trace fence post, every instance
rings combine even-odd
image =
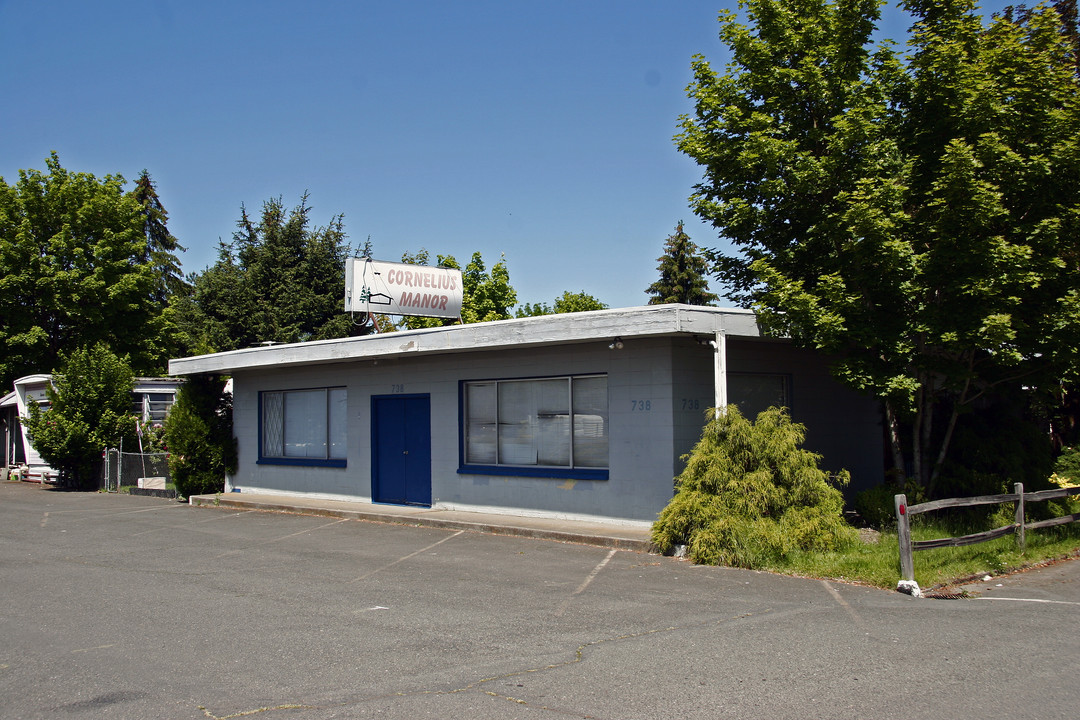
[[[1014,491],[1018,496],[1016,507],[1015,515],[1017,527],[1016,533],[1019,546],[1021,553],[1025,552],[1026,546],[1026,527],[1024,489],[1023,483],[1014,483]]]
[[[910,533],[910,525],[907,510],[906,494],[896,494],[894,500],[897,522],[901,573],[902,577],[896,589],[919,597],[920,591],[914,578],[913,561],[913,552]]]

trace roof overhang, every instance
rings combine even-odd
[[[228,374],[244,370],[348,362],[354,360],[548,346],[624,338],[682,335],[710,336],[721,333],[731,336],[762,337],[755,314],[748,310],[670,304],[541,316],[292,344],[274,345],[170,360],[169,375]]]
[[[184,379],[172,377],[160,378],[138,377],[134,379],[132,391],[136,393],[149,393],[174,391],[184,384]]]
[[[53,375],[49,373],[38,373],[20,378],[14,381],[15,390],[0,397],[0,407],[15,406],[20,393],[25,394],[27,390],[39,386],[43,388],[52,382]],[[184,383],[184,379],[172,377],[167,378],[137,377],[133,381],[133,392],[145,393],[149,392],[175,390]]]

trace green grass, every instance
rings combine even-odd
[[[1014,535],[970,546],[922,550],[914,553],[915,581],[924,589],[948,585],[974,576],[993,575],[1015,570],[1043,561],[1075,554],[1080,547],[1080,523],[1026,532],[1026,550],[1021,554]],[[860,543],[847,551],[826,553],[801,553],[790,555],[787,560],[762,569],[803,576],[829,578],[887,588],[895,588],[900,576],[898,540],[895,532],[883,532],[876,543]],[[954,524],[926,520],[912,528],[912,539],[921,540],[961,535],[987,529],[981,526],[966,530]]]

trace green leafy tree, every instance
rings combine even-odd
[[[117,356],[102,342],[89,347],[77,349],[62,358],[61,369],[53,378],[52,386],[46,389],[49,406],[45,411],[32,402],[29,407],[29,417],[23,419],[33,446],[48,464],[60,472],[62,482],[79,487],[93,487],[99,477],[103,450],[107,447],[118,447],[123,439],[131,448],[136,440],[136,417],[132,413],[133,372],[125,359]]]
[[[766,567],[797,552],[838,550],[855,542],[855,532],[843,519],[843,497],[837,486],[848,483],[848,472],[842,471],[835,479],[818,467],[821,457],[801,447],[805,437],[805,426],[792,422],[785,409],[770,408],[759,415],[755,423],[744,417],[736,406],[729,406],[726,412],[708,422],[699,441],[687,458],[687,466],[676,480],[676,494],[653,525],[652,540],[663,553],[678,545],[686,545],[688,557],[695,562],[752,568]]]
[[[1051,7],[1058,13],[1061,24],[1061,31],[1065,40],[1072,48],[1071,57],[1075,72],[1080,76],[1080,26],[1078,18],[1077,0],[1051,0],[1047,2],[1040,2],[1034,7],[1023,4],[1016,6],[1007,6],[1000,15],[1007,20],[1024,26],[1030,21],[1034,13],[1045,6]]]
[[[665,242],[664,253],[658,260],[660,276],[646,291],[650,296],[649,304],[679,303],[703,306],[711,305],[718,300],[718,296],[708,290],[708,262],[684,230],[684,225],[681,220],[676,226],[674,234],[670,235]]]
[[[565,291],[560,297],[556,298],[552,306],[545,303],[525,303],[516,310],[515,316],[519,318],[555,314],[580,312],[607,309],[609,306],[583,291],[577,292]]]
[[[517,302],[516,292],[510,283],[509,271],[504,256],[488,272],[480,252],[474,252],[470,261],[462,271],[463,301],[460,320],[465,324],[513,318],[510,310]],[[457,323],[455,319],[405,316],[400,320],[399,326],[409,329],[447,326]],[[426,249],[422,249],[417,253],[404,253],[402,262],[419,265],[428,265],[431,259]],[[437,267],[461,269],[460,263],[452,256],[437,255]]]
[[[117,353],[128,356],[136,373],[153,374],[162,371],[172,349],[158,294],[161,287],[161,266],[176,262],[165,246],[148,252],[145,210],[134,194],[124,192],[124,179],[116,174],[100,179],[91,174],[71,172],[63,168],[55,152],[46,161],[48,172],[20,170],[18,182],[10,186],[0,177],[0,349],[0,387],[9,387],[13,380],[30,373],[54,371],[61,354],[104,341]]]
[[[732,53],[732,62],[719,74],[700,56],[693,61],[695,114],[684,118],[677,146],[704,166],[704,178],[691,198],[696,212],[732,243],[738,254],[710,253],[734,300],[757,309],[765,326],[838,357],[835,371],[842,381],[883,398],[888,420],[894,465],[932,487],[947,457],[957,422],[981,398],[1006,386],[1043,390],[1075,374],[1080,325],[1080,265],[1075,238],[1080,230],[1080,114],[1075,53],[1056,11],[1043,7],[1018,20],[999,18],[985,26],[970,0],[911,0],[904,4],[914,20],[907,56],[870,42],[879,15],[877,0],[750,0],[742,5],[752,26],[744,26],[732,11],[721,12],[721,37]]]
[[[233,431],[231,394],[224,392],[225,382],[221,378],[199,375],[188,378],[181,388],[165,422],[165,438],[169,453],[170,474],[179,494],[183,497],[222,491],[226,474],[235,472],[237,465],[237,449]]]
[[[217,263],[194,277],[190,300],[178,303],[176,321],[190,352],[225,351],[271,342],[288,343],[365,334],[371,330],[367,325],[355,325],[343,311],[344,267],[348,254],[342,216],[335,216],[327,226],[312,228],[306,194],[297,207],[287,213],[280,199],[265,201],[261,217],[256,224],[244,207],[232,243],[220,243]]]

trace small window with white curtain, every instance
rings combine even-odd
[[[260,462],[275,464],[300,464],[345,466],[347,437],[347,393],[345,388],[318,388],[313,389],[260,392],[261,418],[260,445]]]
[[[470,381],[462,383],[463,427],[462,472],[483,472],[487,474],[518,474],[561,477],[572,476],[606,478],[608,465],[608,408],[607,377],[602,375],[525,379]]]

